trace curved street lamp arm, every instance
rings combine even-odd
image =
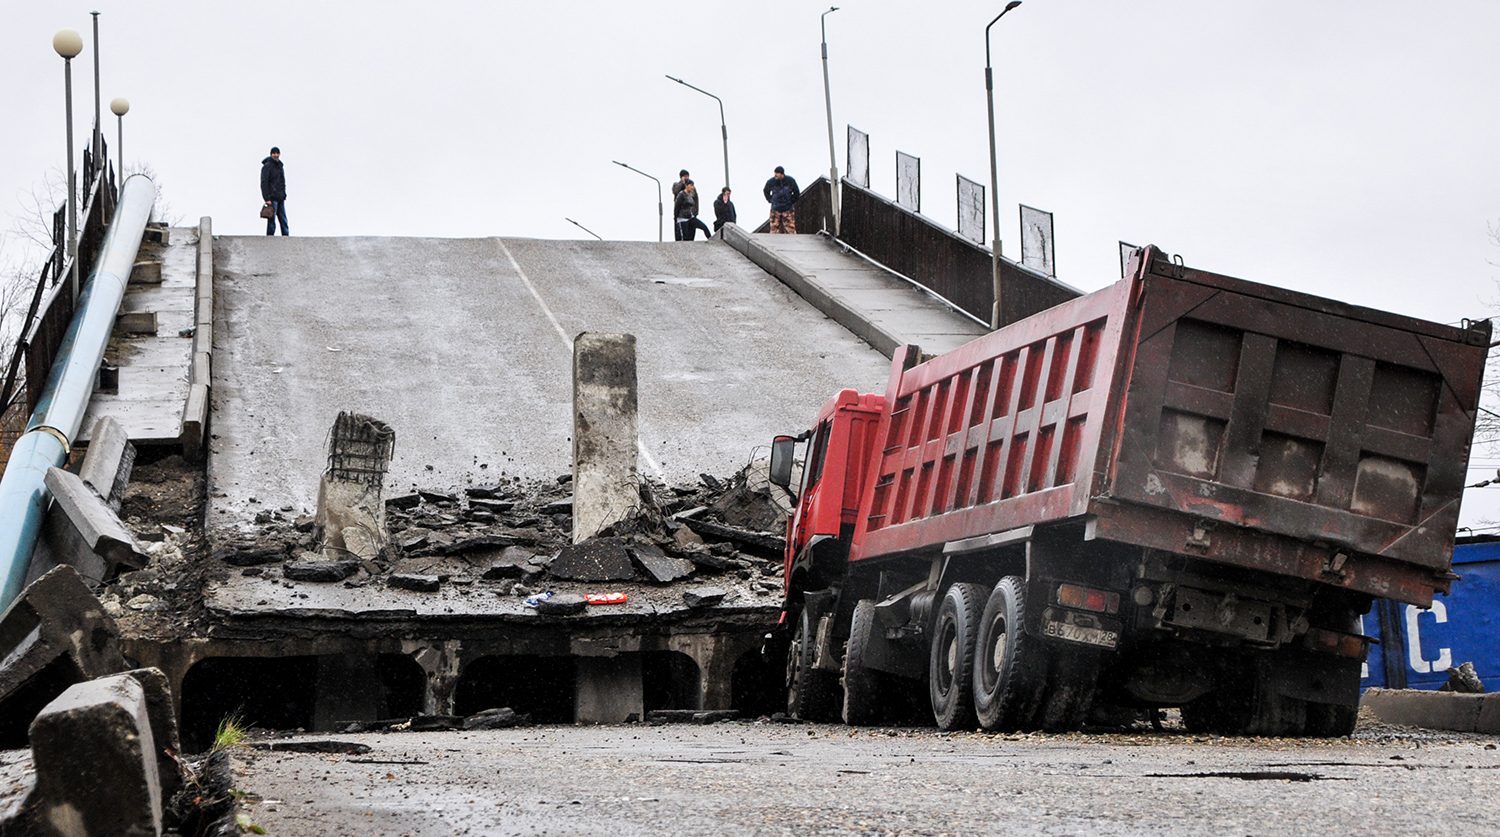
[[[1013,0],[985,27],[986,55],[986,66],[989,67],[991,63],[990,46],[990,28],[1002,18],[1008,12],[1021,5],[1021,0]]]

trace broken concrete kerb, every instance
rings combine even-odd
[[[76,681],[122,672],[126,667],[118,642],[119,633],[114,621],[104,613],[102,605],[71,566],[60,566],[50,571],[26,588],[0,618],[0,748],[24,747],[27,723],[48,703]],[[67,673],[63,679],[39,676],[48,671]]]
[[[26,804],[27,833],[75,837],[79,835],[117,835],[121,837],[153,837],[160,834],[162,796],[156,758],[156,748],[144,690],[133,676],[118,675],[73,685],[35,718],[30,733],[37,782]]]

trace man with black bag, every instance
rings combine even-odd
[[[265,204],[260,215],[267,220],[267,236],[274,235],[277,221],[279,220],[282,236],[289,235],[288,223],[285,211],[286,189],[283,165],[280,160],[280,151],[278,147],[272,147],[269,156],[263,160],[260,178],[261,191]]]

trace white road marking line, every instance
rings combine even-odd
[[[543,299],[535,286],[520,266],[509,249],[500,238],[494,238],[496,243],[554,328],[571,356],[574,348],[574,341],[563,328],[560,322]],[[664,471],[652,456],[638,434],[637,445],[639,454],[656,477],[663,482],[667,482]]]

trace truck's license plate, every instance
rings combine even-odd
[[[1047,621],[1044,626],[1045,635],[1065,640],[1078,642],[1112,649],[1116,647],[1118,639],[1117,632],[1100,628],[1084,627],[1057,621]]]

